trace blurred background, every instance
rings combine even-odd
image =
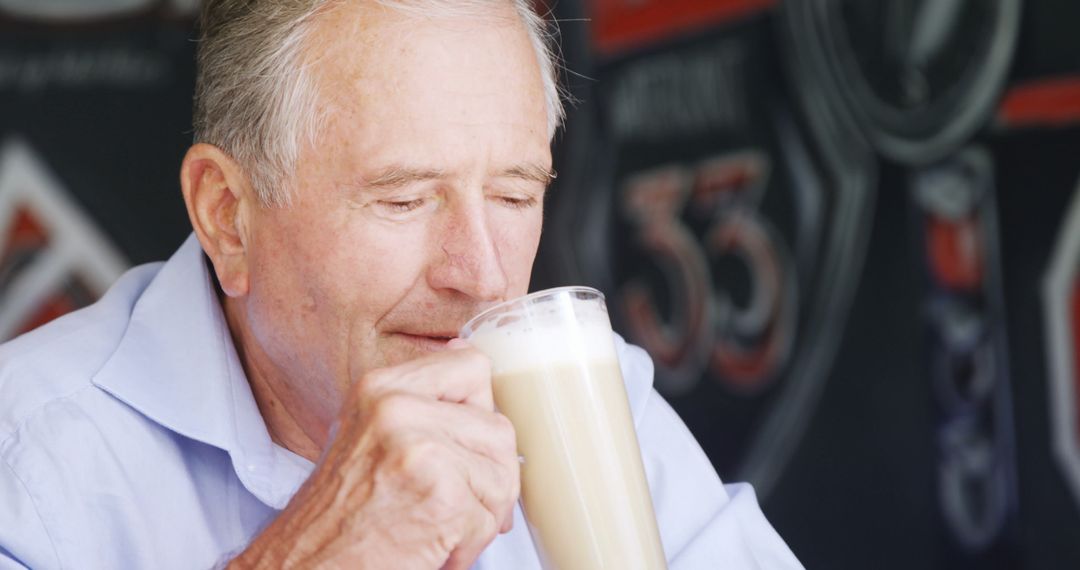
[[[567,88],[577,102],[555,148],[558,181],[552,190],[533,287],[588,283],[605,291],[617,331],[649,350],[657,364],[656,383],[697,436],[724,479],[753,482],[767,515],[806,567],[816,569],[1080,569],[1080,274],[1080,3],[1073,0],[550,0],[543,9],[560,22]],[[8,338],[95,300],[127,266],[168,257],[189,232],[177,182],[180,160],[191,138],[195,0],[0,0],[0,338]]]

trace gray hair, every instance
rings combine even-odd
[[[290,181],[302,147],[314,144],[327,120],[325,109],[319,102],[315,79],[303,60],[305,42],[311,30],[315,16],[345,0],[204,0],[200,20],[194,114],[195,141],[216,145],[245,168],[262,203],[269,206],[285,206],[291,203]],[[533,10],[531,0],[371,0],[385,7],[421,16],[480,15],[497,3],[510,2],[527,30],[538,60],[547,104],[549,138],[566,118],[557,77],[558,53],[551,24]]]

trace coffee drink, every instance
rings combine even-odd
[[[556,290],[560,298],[546,302],[535,302],[485,313],[466,326],[462,336],[492,359],[494,394],[497,408],[511,420],[517,433],[518,450],[522,457],[522,503],[529,527],[545,567],[566,570],[589,569],[662,569],[666,567],[627,397],[602,296],[591,289],[575,288]]]

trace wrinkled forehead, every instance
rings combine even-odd
[[[486,121],[518,124],[531,130],[533,121],[543,122],[546,137],[547,110],[541,69],[525,26],[509,1],[484,14],[471,13],[422,15],[369,3],[348,3],[321,15],[308,56],[321,102],[339,117],[343,114],[362,115],[373,121],[410,116],[417,124],[436,125],[456,120],[464,124]]]
[[[394,166],[443,171],[465,181],[525,164],[550,169],[549,116],[540,66],[528,33],[508,3],[506,13],[474,18],[463,16],[430,17],[367,6],[345,6],[325,15],[316,33],[320,42],[309,61],[323,116],[318,139],[301,153],[308,180],[314,171],[336,184],[360,170],[377,170]]]
[[[321,12],[312,23],[314,28],[305,49],[307,62],[323,81],[375,79],[392,79],[395,74],[385,77],[378,77],[378,71],[400,71],[411,62],[415,66],[417,59],[441,57],[439,51],[450,53],[454,48],[484,45],[503,48],[501,55],[508,60],[524,54],[530,60],[527,64],[519,58],[514,65],[529,65],[539,71],[526,28],[511,1],[478,3],[462,2],[459,8],[424,10],[413,7],[415,3],[363,1],[336,4]],[[418,42],[419,36],[441,35],[442,47]]]

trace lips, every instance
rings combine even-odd
[[[453,331],[444,331],[430,332],[426,331],[422,332],[414,331],[398,331],[398,333],[403,335],[439,339],[448,340],[458,336],[457,330]]]
[[[414,345],[422,349],[431,351],[444,350],[449,341],[457,336],[456,332],[452,333],[439,332],[437,333],[425,333],[399,332],[394,335],[410,344]]]

